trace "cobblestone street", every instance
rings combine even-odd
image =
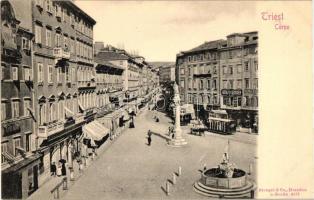
[[[199,170],[203,167],[205,163],[207,167],[216,166],[220,162],[227,143],[227,139],[230,138],[230,160],[235,163],[241,168],[248,171],[248,163],[252,163],[255,170],[256,166],[256,136],[252,135],[244,134],[239,137],[238,133],[231,136],[224,136],[208,133],[205,137],[201,137],[187,134],[183,134],[188,142],[187,146],[179,148],[175,148],[168,146],[164,138],[154,135],[152,137],[152,145],[148,147],[146,138],[148,129],[163,134],[167,133],[170,120],[161,113],[154,111],[145,111],[134,120],[136,128],[125,131],[111,147],[101,155],[99,159],[92,164],[85,172],[83,176],[74,184],[63,198],[68,200],[81,199],[168,199],[203,199],[207,198],[198,194],[193,191],[193,183],[200,178],[200,174]],[[177,184],[170,186],[170,196],[165,195],[166,183],[167,179],[172,179],[173,172],[177,172],[179,166],[182,166],[182,176],[177,178]],[[153,119],[154,115],[158,115],[160,119],[160,123],[156,123]],[[255,172],[251,177],[255,180]]]

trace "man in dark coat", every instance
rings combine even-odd
[[[149,135],[148,138],[148,146],[152,145],[151,144],[152,138],[151,140],[151,135]]]
[[[51,169],[50,167],[51,172],[51,176],[56,176],[56,166],[54,161],[51,165]]]
[[[64,159],[60,159],[61,166],[61,170],[62,176],[65,176],[66,174],[66,165],[65,167],[66,160]]]

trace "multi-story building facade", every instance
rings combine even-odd
[[[96,55],[99,56],[104,60],[109,62],[124,69],[123,76],[124,94],[125,95],[121,96],[124,103],[126,103],[136,112],[137,108],[136,107],[136,101],[140,94],[140,82],[143,80],[140,76],[142,69],[144,65],[143,62],[143,58],[139,56],[138,57],[134,57],[130,55],[124,50],[118,49],[109,45],[103,48],[102,42],[98,42],[94,51],[99,53]]]
[[[86,160],[87,155],[82,151],[94,141],[91,132],[96,131],[102,132],[103,138],[97,137],[99,142],[107,136],[106,130],[110,129],[110,136],[114,136],[126,127],[125,122],[129,120],[132,113],[139,109],[137,98],[152,93],[158,84],[158,76],[155,70],[148,65],[143,57],[129,55],[125,50],[113,49],[106,50],[101,43],[96,45],[103,49],[94,56],[93,45],[93,28],[96,22],[87,14],[71,1],[41,0],[23,1],[3,0],[1,4],[1,85],[2,93],[1,106],[2,198],[25,198],[43,184],[51,175],[51,164],[61,162],[68,162],[68,167],[72,167],[74,155],[81,154],[82,160]],[[88,129],[87,127],[98,126],[95,130]]]
[[[73,142],[73,138],[78,138],[81,133],[82,125],[86,122],[91,121],[94,114],[92,109],[97,105],[94,100],[96,95],[95,90],[96,85],[94,73],[93,56],[93,27],[96,22],[89,16],[71,1],[34,0],[32,3],[32,18],[33,31],[35,35],[34,46],[34,55],[33,59],[34,73],[35,109],[36,117],[35,130],[37,134],[37,147],[39,152],[43,154],[39,168],[40,179],[39,180],[39,186],[49,176],[50,170],[50,166],[53,162],[57,163],[61,159],[70,160],[72,155],[69,149]]]
[[[237,124],[241,126],[241,127],[250,128],[254,123],[257,124],[258,96],[258,60],[257,53],[258,37],[257,32],[249,32],[241,34],[237,33],[229,35],[228,34],[226,43],[219,49],[220,57],[220,63],[221,69],[220,73],[221,97],[221,108],[227,110],[233,118],[237,119]]]
[[[214,109],[219,107],[219,69],[220,71],[218,49],[223,43],[222,39],[216,41],[206,42],[199,46],[188,51],[182,52],[177,55],[176,75],[181,97],[181,101],[185,104],[195,104],[195,110],[199,113],[195,113],[197,117],[206,118],[206,110]]]
[[[165,66],[160,66],[159,69],[159,79],[160,83],[159,84],[161,85],[167,83],[176,81],[175,80],[175,65],[163,65]]]
[[[109,135],[111,139],[121,132],[120,124],[120,120],[127,119],[124,116],[125,112],[121,112],[119,108],[123,105],[124,89],[124,78],[123,76],[125,68],[123,66],[119,66],[109,62],[102,58],[107,54],[100,53],[95,55],[95,62],[96,76],[97,88],[96,86],[97,94],[97,110],[96,119],[111,131]]]
[[[31,12],[24,12],[24,9],[31,9],[31,2],[27,1],[1,1],[1,66],[2,70],[1,81],[1,154],[2,190],[2,198],[25,198],[30,194],[37,189],[38,185],[37,172],[37,166],[39,162],[39,155],[31,152],[35,150],[35,145],[32,141],[36,138],[33,127],[34,117],[33,102],[34,104],[33,87],[32,52],[32,43],[33,35],[31,23]]]
[[[257,126],[256,120],[258,104],[257,85],[258,81],[257,70],[258,66],[257,55],[257,32],[250,32],[246,33],[236,33],[227,36],[227,40],[219,40],[207,42],[199,46],[188,51],[181,52],[177,55],[176,66],[176,81],[179,85],[182,104],[194,104],[196,112],[196,116],[206,120],[208,111],[219,108],[226,109],[232,118],[237,119],[238,125],[242,127],[252,127],[254,123]]]

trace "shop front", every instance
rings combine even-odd
[[[100,118],[98,118],[98,121],[104,126],[109,129],[109,138],[112,140],[117,137],[120,132],[120,128],[119,125],[121,113],[119,110],[117,110],[113,112]]]
[[[26,158],[14,165],[2,171],[2,190],[1,194],[3,199],[25,199],[31,194],[38,189],[39,185],[38,184],[38,170],[40,159],[41,154],[35,154]]]
[[[38,150],[41,154],[41,156],[38,169],[39,179],[38,183],[39,187],[45,183],[51,176],[51,165],[53,164],[58,165],[60,161],[66,162],[71,166],[73,160],[79,149],[78,150],[79,143],[79,139],[82,134],[82,126],[84,122],[82,122],[77,124],[73,125],[58,133],[50,136],[46,139],[43,142]]]

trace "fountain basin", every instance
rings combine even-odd
[[[234,169],[233,177],[229,178],[225,177],[218,168],[212,168],[205,171],[201,174],[201,178],[200,182],[206,186],[217,188],[230,189],[243,187],[247,185],[247,179],[246,172],[240,169]]]

